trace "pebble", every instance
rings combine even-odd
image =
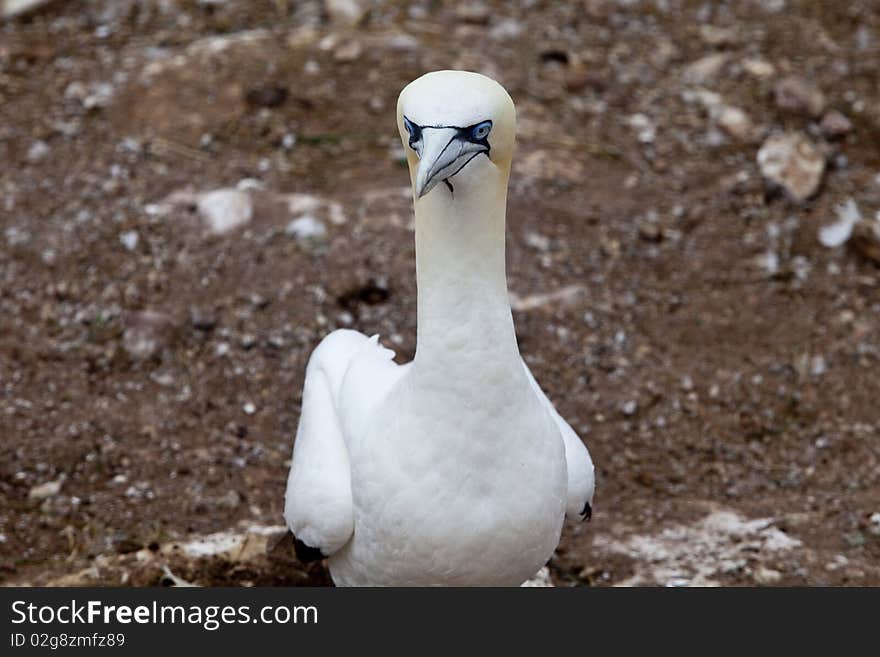
[[[249,222],[253,214],[253,207],[250,195],[247,192],[232,188],[215,190],[201,195],[197,203],[198,211],[211,233],[221,235],[229,232]]]
[[[802,202],[810,198],[817,192],[825,170],[825,157],[808,137],[798,132],[774,133],[764,142],[757,154],[757,162],[764,178],[771,183],[782,187],[792,200]]]
[[[248,415],[252,415],[256,413],[256,407],[252,402],[248,402],[243,405],[243,409],[244,413]]]
[[[216,315],[215,315],[209,311],[196,307],[192,307],[190,310],[190,319],[193,327],[198,330],[205,331],[210,331],[214,329],[218,322]]]
[[[62,474],[58,479],[34,486],[30,490],[28,496],[30,500],[44,500],[53,497],[59,493],[65,478]]]
[[[656,137],[656,127],[648,116],[640,112],[629,117],[628,123],[633,129],[637,131],[637,137],[639,142],[647,144],[653,142]]]
[[[478,1],[473,2],[458,3],[455,12],[455,16],[459,21],[474,24],[484,25],[488,23],[491,15],[490,9],[484,2]]]
[[[856,224],[860,222],[862,218],[858,206],[854,200],[850,197],[845,204],[840,205],[835,208],[835,212],[838,220],[832,224],[827,225],[820,228],[818,236],[821,244],[826,247],[831,248],[839,247],[848,241]]]
[[[795,76],[788,76],[778,81],[774,86],[774,98],[777,108],[790,113],[803,115],[813,118],[819,117],[825,108],[826,100],[824,94],[812,83],[802,78]]]
[[[130,357],[136,360],[146,360],[159,354],[169,343],[173,334],[174,326],[170,317],[164,314],[152,311],[141,311],[129,314],[126,319],[126,324],[123,335],[123,348]]]
[[[217,500],[219,506],[229,510],[233,510],[240,506],[242,499],[242,495],[235,490],[230,490]]]
[[[105,83],[98,83],[93,85],[90,92],[82,100],[82,104],[85,109],[100,109],[108,106],[112,98],[114,91],[112,85]]]
[[[30,11],[35,10],[44,5],[48,4],[51,0],[5,0],[0,3],[0,10],[3,18],[10,18],[24,14]]]
[[[773,76],[776,72],[775,67],[770,63],[764,60],[755,58],[750,58],[742,61],[741,65],[744,71],[755,78],[762,79],[767,79]]]
[[[726,63],[728,58],[727,54],[721,53],[716,53],[705,56],[698,60],[690,64],[684,69],[683,76],[684,81],[690,84],[704,84],[712,80],[717,77]]]
[[[31,162],[38,162],[48,156],[51,151],[50,147],[45,141],[37,140],[32,143],[27,152],[27,159]]]
[[[327,236],[327,229],[324,223],[312,215],[303,215],[289,222],[285,230],[286,234],[295,238],[300,241],[313,241],[321,239]]]
[[[720,48],[736,45],[738,38],[736,31],[730,28],[724,28],[707,24],[700,25],[699,32],[700,39],[708,46]]]
[[[363,20],[368,8],[368,3],[362,0],[325,0],[324,5],[326,13],[331,22],[341,25],[351,27],[357,25]]]
[[[497,40],[504,40],[515,39],[521,36],[523,28],[520,22],[512,18],[505,18],[500,20],[490,28],[489,33],[490,37]]]
[[[139,241],[139,233],[133,230],[131,231],[126,231],[120,234],[119,239],[120,243],[129,251],[133,251],[137,248]]]
[[[782,577],[782,573],[776,570],[762,566],[755,571],[753,576],[756,582],[766,585],[778,583]]]
[[[820,123],[820,128],[825,135],[830,138],[838,138],[843,137],[850,133],[853,129],[853,124],[847,117],[837,110],[830,110],[824,114]]]
[[[355,40],[349,40],[334,49],[333,56],[335,61],[342,63],[352,62],[358,59],[363,54],[363,48],[359,41]]]
[[[628,417],[634,415],[637,409],[637,402],[634,400],[628,400],[621,406],[621,410],[624,415]]]
[[[551,243],[549,238],[536,232],[528,232],[525,237],[525,241],[526,245],[538,251],[546,252],[550,249]]]
[[[753,125],[751,120],[744,110],[737,107],[729,106],[721,106],[718,111],[716,119],[718,126],[728,134],[733,137],[743,141],[748,140],[753,132]]]

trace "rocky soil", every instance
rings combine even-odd
[[[320,564],[306,569],[293,558],[280,529],[284,487],[307,355],[326,332],[345,325],[380,335],[401,361],[412,357],[416,338],[412,201],[393,117],[398,90],[427,69],[462,68],[488,73],[504,84],[517,102],[520,134],[509,202],[509,279],[521,350],[551,399],[591,448],[599,479],[592,523],[568,526],[549,571],[556,585],[880,585],[880,8],[875,2],[630,0],[546,2],[127,0],[0,1],[0,46],[0,583],[287,585],[330,582]]]

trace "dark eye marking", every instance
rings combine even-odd
[[[422,127],[414,123],[404,116],[403,118],[405,126],[409,134],[409,147],[417,151],[416,145],[421,141],[422,135]]]
[[[413,122],[405,116],[403,116],[404,124],[409,136],[409,146],[418,152],[417,144],[422,140],[422,132],[424,128],[451,128],[458,131],[458,138],[462,140],[482,145],[487,149],[487,154],[490,149],[488,138],[494,123],[490,120],[482,121],[466,127],[441,125],[421,126]]]

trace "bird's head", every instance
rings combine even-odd
[[[515,138],[515,110],[512,100],[504,88],[492,79],[476,73],[460,71],[438,71],[423,75],[406,86],[400,94],[397,107],[397,122],[409,165],[415,198],[419,200],[443,182],[443,193],[457,195],[487,184],[500,178],[507,182]]]

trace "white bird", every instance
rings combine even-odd
[[[590,517],[595,473],[587,448],[543,394],[518,351],[506,282],[505,263],[506,194],[515,138],[515,108],[504,87],[483,75],[458,71],[439,71],[417,78],[400,93],[397,109],[398,127],[406,149],[414,195],[418,298],[416,355],[412,362],[399,366],[377,339],[348,329],[331,332],[314,350],[306,370],[301,413],[286,492],[285,517],[302,557],[327,558],[336,585],[520,585],[548,561],[557,546],[565,516],[575,519]]]

